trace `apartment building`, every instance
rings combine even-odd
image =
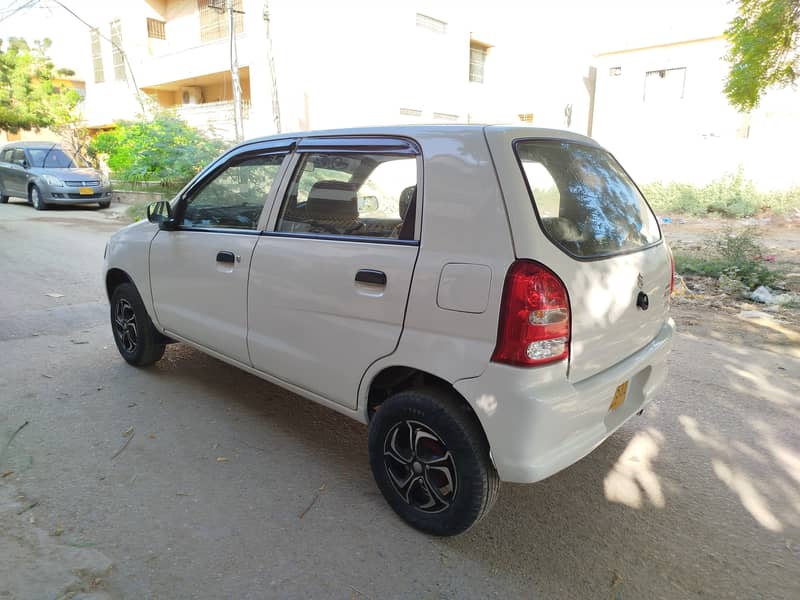
[[[268,134],[277,130],[273,106],[273,81],[276,85],[282,131],[378,124],[430,122],[528,122],[565,126],[561,101],[557,102],[555,123],[542,119],[549,96],[534,88],[530,79],[517,77],[521,63],[530,61],[512,48],[516,37],[508,35],[508,20],[492,18],[488,7],[476,10],[453,0],[388,1],[375,2],[355,1],[233,0],[235,38],[241,84],[245,137]],[[91,128],[100,128],[143,111],[135,93],[137,88],[161,106],[172,108],[188,122],[233,138],[233,91],[231,73],[230,23],[227,0],[132,0],[98,3],[90,21],[98,28],[85,32],[94,67],[87,80],[85,115]],[[587,109],[586,90],[577,85],[575,104]],[[575,120],[573,129],[586,132],[586,115]],[[265,12],[269,15],[270,35],[268,39]]]

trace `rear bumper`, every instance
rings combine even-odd
[[[674,331],[674,323],[671,319],[666,322],[657,336],[646,346],[616,365],[577,383],[570,383],[566,376],[566,365],[558,364],[532,369],[518,368],[492,363],[480,377],[458,381],[454,386],[471,403],[486,432],[495,466],[502,480],[520,483],[530,483],[541,480],[569,466],[589,453],[629,419],[649,403],[666,376],[666,362]],[[623,404],[613,411],[608,410],[616,388],[625,381],[629,382],[627,396]]]

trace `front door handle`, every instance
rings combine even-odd
[[[383,271],[368,269],[360,269],[355,276],[355,282],[367,283],[381,285],[386,285],[387,281],[386,275]]]
[[[229,251],[219,251],[216,256],[216,261],[224,263],[235,263],[235,256],[233,252]]]

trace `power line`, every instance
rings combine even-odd
[[[40,1],[38,0],[27,0],[23,4],[16,7],[11,6],[6,9],[9,13],[4,16],[0,17],[0,23],[14,16],[23,10],[27,9],[32,7]]]

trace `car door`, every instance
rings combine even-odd
[[[149,261],[154,310],[159,324],[171,335],[197,344],[227,357],[248,365],[250,361],[246,342],[248,269],[266,214],[264,206],[272,201],[274,188],[288,153],[288,145],[283,142],[249,147],[225,158],[187,191],[175,207],[177,230],[160,230],[151,243]]]
[[[332,401],[354,409],[361,377],[372,362],[393,352],[400,338],[413,270],[419,248],[417,194],[421,173],[421,158],[415,145],[405,140],[369,138],[342,138],[301,140],[279,193],[281,201],[274,203],[269,225],[256,246],[251,266],[248,299],[248,347],[255,368]]]
[[[3,195],[12,195],[11,172],[12,167],[11,163],[13,152],[13,148],[5,147],[0,152],[0,193]]]
[[[7,169],[4,175],[4,184],[8,195],[23,198],[27,198],[27,177],[25,167],[28,163],[23,148],[14,148],[10,157],[10,162],[6,164]]]

